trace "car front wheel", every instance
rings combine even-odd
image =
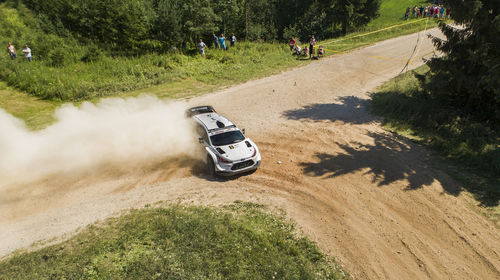
[[[215,177],[216,174],[215,169],[215,165],[213,159],[212,160],[211,156],[207,155],[207,171],[209,176],[211,177]]]

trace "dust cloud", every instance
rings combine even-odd
[[[22,121],[0,109],[0,188],[8,184],[34,180],[46,175],[86,170],[103,165],[132,165],[150,162],[164,158],[196,154],[196,137],[190,121],[183,116],[187,105],[182,102],[169,102],[150,96],[142,96],[137,98],[113,98],[103,99],[97,104],[86,102],[78,107],[66,103],[55,112],[56,122],[43,130],[35,131],[28,130]]]

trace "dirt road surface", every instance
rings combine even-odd
[[[261,168],[255,173],[230,180],[211,180],[205,176],[196,160],[187,158],[168,159],[135,169],[100,168],[80,174],[55,176],[29,185],[18,186],[0,195],[0,246],[0,256],[4,256],[16,249],[25,248],[34,242],[70,236],[78,228],[116,214],[121,210],[159,201],[215,205],[230,203],[236,200],[252,201],[283,209],[305,234],[318,243],[323,250],[336,258],[356,279],[500,279],[500,232],[493,224],[474,210],[475,201],[462,193],[459,184],[429,164],[430,155],[426,150],[406,140],[384,131],[377,119],[368,113],[366,107],[370,92],[385,81],[399,74],[414,51],[418,36],[414,34],[390,40],[353,52],[323,59],[300,68],[189,100],[189,106],[209,104],[247,130],[247,134],[259,145],[263,159]],[[410,69],[422,64],[421,56],[430,57],[433,47],[429,39],[423,39]]]

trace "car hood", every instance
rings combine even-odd
[[[253,156],[255,149],[253,145],[250,147],[247,146],[246,141],[242,141],[237,143],[229,145],[216,147],[219,149],[223,150],[225,152],[220,154],[223,156],[223,157],[232,161],[237,161],[249,158]]]

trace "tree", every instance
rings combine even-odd
[[[472,0],[468,1],[456,0],[448,0],[445,4],[446,8],[451,10],[455,25],[450,25],[442,21],[439,26],[446,38],[445,40],[434,38],[434,42],[438,50],[442,52],[444,56],[432,59],[428,64],[431,70],[429,74],[421,78],[423,85],[433,97],[439,98],[445,104],[463,110],[465,114],[469,114],[479,117],[484,120],[491,121],[498,125],[500,120],[500,0]]]
[[[378,12],[380,7],[380,0],[337,0],[330,4],[331,6],[339,12],[335,13],[338,15],[337,21],[341,23],[343,35],[347,34],[349,28],[354,27],[366,25],[370,20],[378,16]]]

